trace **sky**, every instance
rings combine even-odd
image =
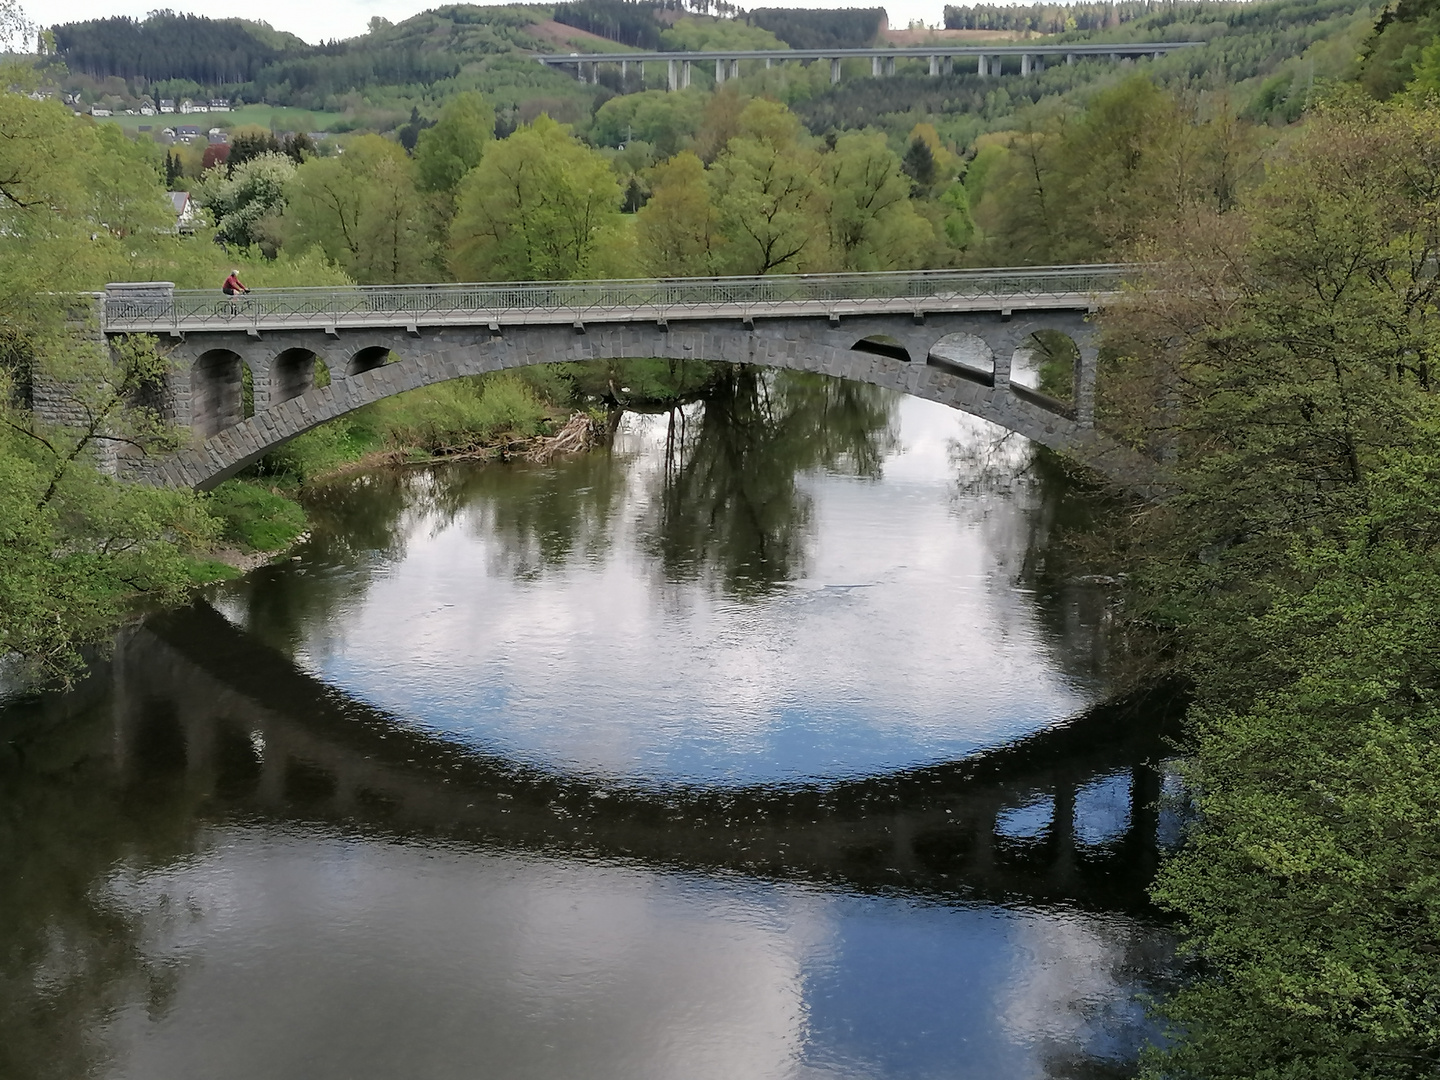
[[[361,35],[376,14],[395,23],[442,4],[442,0],[319,0],[309,3],[295,3],[291,0],[252,0],[242,5],[152,0],[23,0],[28,18],[45,26],[120,15],[143,17],[149,10],[164,7],[214,18],[240,17],[269,23],[272,27],[292,33],[311,43]],[[944,0],[890,0],[885,4],[891,25],[902,28],[915,19],[929,25],[939,25],[943,20]],[[805,0],[797,5],[765,0],[750,6],[790,6],[814,8],[872,7],[874,0]]]

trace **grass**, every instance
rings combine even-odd
[[[266,552],[281,550],[293,543],[305,530],[308,524],[306,513],[300,504],[258,483],[231,479],[218,487],[209,496],[209,511],[224,524],[222,538],[252,551]]]
[[[244,106],[228,112],[135,116],[119,115],[101,118],[100,122],[119,123],[128,133],[136,133],[142,124],[156,129],[183,124],[190,124],[204,128],[219,127],[229,130],[251,125],[278,131],[328,131],[331,126],[345,119],[344,114],[261,104]]]

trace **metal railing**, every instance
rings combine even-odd
[[[1040,302],[1048,298],[1099,297],[1117,292],[1131,266],[1111,264],[1024,268],[681,279],[655,279],[262,289],[232,299],[204,290],[175,290],[167,283],[129,283],[108,285],[103,301],[103,327],[108,331],[175,329],[267,328],[417,324],[523,323],[621,320],[631,313],[652,316],[785,314],[844,309],[929,311]]]

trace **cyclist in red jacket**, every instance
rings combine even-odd
[[[225,280],[222,286],[222,292],[228,297],[233,297],[238,294],[248,293],[248,288],[238,279],[238,270],[232,269],[231,273]]]

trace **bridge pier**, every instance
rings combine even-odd
[[[1095,425],[1095,404],[1096,382],[1098,371],[1098,348],[1088,339],[1084,341],[1076,341],[1078,350],[1073,381],[1077,419],[1081,426],[1088,429],[1093,429]]]

